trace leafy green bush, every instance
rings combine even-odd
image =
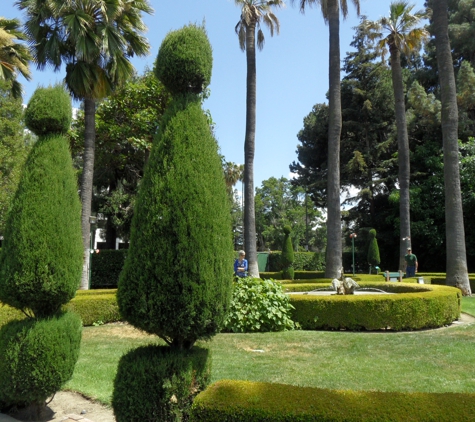
[[[294,252],[294,262],[293,266],[295,271],[323,271],[325,267],[325,262],[323,254],[316,252]],[[283,268],[281,258],[282,251],[273,251],[269,254],[267,267],[267,271],[272,272],[282,271]]]
[[[172,94],[181,94],[189,92],[194,93],[201,93],[209,84],[211,79],[212,65],[212,49],[204,28],[191,24],[179,30],[168,33],[161,45],[156,62],[155,72],[158,78]]]
[[[475,409],[475,393],[412,393],[369,391],[355,391],[333,390],[271,383],[223,380],[213,384],[195,398],[191,413],[193,422],[248,422],[312,422],[316,421],[337,422],[389,422],[463,422],[472,420]]]
[[[181,351],[168,347],[152,345],[138,348],[123,356],[119,362],[117,374],[114,383],[114,390],[112,398],[112,404],[117,422],[132,422],[155,421],[167,422],[188,420],[188,416],[193,399],[198,393],[206,388],[210,381],[210,364],[209,349],[195,347],[191,350]]]
[[[290,226],[285,226],[283,229],[284,235],[284,239],[281,256],[282,271],[282,275],[283,279],[287,279],[294,280],[294,269],[293,265],[294,261],[294,253],[292,243],[290,236],[291,229]]]
[[[71,124],[72,116],[71,100],[70,96],[61,84],[53,87],[36,89],[28,104],[25,113],[25,123],[28,128],[38,136],[58,134],[65,134],[69,129]]]
[[[122,249],[118,250],[102,250],[98,253],[91,254],[91,289],[102,289],[106,288],[113,289],[117,288],[119,279],[125,260],[128,250],[126,249]]]
[[[58,316],[38,320],[29,318],[21,321],[12,321],[0,329],[0,402],[6,403],[10,406],[23,406],[35,403],[40,405],[63,386],[71,377],[79,354],[82,326],[80,317],[70,311]]]
[[[290,317],[293,308],[289,300],[289,296],[284,293],[281,284],[272,280],[262,280],[257,278],[248,277],[236,279],[234,283],[232,303],[225,324],[225,331],[238,332],[264,332],[290,330],[296,328]]]

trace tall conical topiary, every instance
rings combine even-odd
[[[3,245],[0,255],[0,301],[22,310],[29,317],[24,321],[15,321],[3,327],[0,333],[0,347],[2,358],[0,366],[0,402],[12,406],[23,406],[32,405],[37,410],[44,408],[46,398],[55,393],[72,375],[79,351],[82,324],[77,314],[61,313],[61,306],[73,298],[80,282],[83,256],[80,221],[81,209],[68,141],[64,135],[71,123],[71,102],[68,94],[60,85],[52,88],[39,88],[32,97],[25,114],[28,127],[39,135],[39,139],[33,147],[25,164],[6,225]]]
[[[376,230],[372,228],[369,232],[369,237],[370,235],[368,250],[367,259],[370,266],[370,274],[371,272],[371,267],[374,267],[379,266],[380,262],[380,256],[378,244],[376,237]]]
[[[163,117],[160,130],[155,140],[139,193],[132,226],[130,248],[119,283],[118,300],[120,310],[125,319],[138,328],[157,335],[177,349],[189,348],[199,339],[206,339],[217,333],[223,324],[231,293],[233,252],[229,206],[217,143],[210,130],[207,118],[201,107],[200,97],[196,93],[198,84],[208,82],[211,71],[211,48],[204,29],[191,24],[180,30],[169,33],[162,43],[157,60],[157,74],[164,75],[164,69],[174,69],[161,80],[174,95],[174,99]],[[199,58],[200,66],[192,66],[193,58]],[[187,54],[189,60],[185,61],[182,54]]]
[[[282,271],[282,278],[287,279],[294,280],[294,270],[293,266],[294,260],[294,254],[293,247],[290,235],[291,231],[291,227],[286,225],[283,229],[284,234],[284,238],[281,257],[281,263],[283,268]]]
[[[130,353],[121,359],[115,381],[112,402],[117,422],[143,421],[143,409],[160,409],[155,412],[162,421],[182,420],[187,413],[193,397],[210,382],[208,352],[193,346],[197,340],[209,338],[221,330],[230,303],[233,273],[233,251],[229,203],[216,141],[211,132],[207,117],[201,107],[201,99],[199,95],[209,82],[212,62],[211,46],[203,28],[191,25],[168,34],[162,43],[156,63],[156,73],[174,98],[161,122],[142,181],[133,217],[129,252],[119,280],[117,296],[120,311],[124,318],[133,325],[149,333],[157,335],[172,347],[166,351],[157,346],[139,354]],[[148,386],[152,383],[158,386],[151,399]]]

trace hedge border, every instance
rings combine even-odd
[[[398,295],[336,295],[322,296],[299,294],[291,295],[290,302],[295,308],[292,312],[292,320],[299,323],[302,329],[313,330],[329,329],[338,330],[392,330],[396,331],[435,328],[448,325],[460,317],[461,309],[461,293],[459,289],[447,286],[425,285],[402,283],[359,283],[363,287],[375,287]],[[295,288],[300,285],[291,285]]]
[[[389,421],[396,422],[416,421],[433,422],[464,422],[472,419],[475,411],[475,393],[414,393],[367,391],[334,390],[259,382],[228,380],[222,380],[213,384],[195,398],[192,408],[191,422],[222,422],[242,422],[246,421],[261,422],[305,422],[309,421],[344,422],[385,422]]]

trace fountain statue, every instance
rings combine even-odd
[[[356,289],[360,287],[354,280],[348,277],[339,280],[336,278],[332,280],[332,286],[334,290],[335,290],[337,295],[350,295],[354,294],[355,290]]]

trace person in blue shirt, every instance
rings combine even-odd
[[[239,258],[235,260],[234,267],[234,274],[239,277],[247,277],[248,267],[248,262],[245,258],[245,253],[242,249],[239,252]]]

